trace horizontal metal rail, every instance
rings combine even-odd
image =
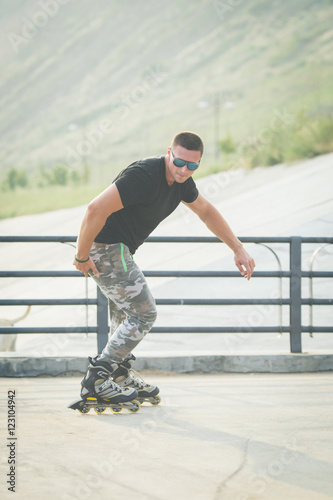
[[[77,333],[98,333],[98,326],[82,327],[77,326],[75,327],[4,327],[0,328],[0,333],[11,334],[17,334],[21,333],[28,334],[43,334],[47,333],[52,334],[58,333],[62,334]]]
[[[0,305],[5,306],[17,306],[21,305],[32,306],[42,306],[55,305],[59,306],[66,305],[97,305],[97,299],[91,299],[83,298],[81,299],[8,299],[0,300]]]
[[[168,271],[143,271],[143,274],[147,277],[182,277],[189,278],[193,277],[210,278],[216,277],[231,278],[242,278],[242,275],[236,271],[181,271],[172,270]],[[78,277],[82,278],[84,276],[78,271],[62,271],[0,271],[0,278],[19,278],[64,277]],[[291,277],[291,271],[255,271],[252,275],[253,278],[275,278],[280,277],[287,278]],[[303,271],[298,274],[303,278],[327,278],[333,278],[333,272],[313,271]]]
[[[242,276],[239,272],[235,271],[184,271],[173,270],[169,271],[142,271],[146,277],[184,277],[188,278],[195,277],[204,277],[211,278],[215,277],[232,278],[241,278]],[[82,273],[78,271],[0,271],[0,278],[16,278],[20,277],[25,278],[33,277],[37,278],[44,277],[82,277]],[[252,277],[268,278],[285,277],[290,277],[291,273],[288,271],[280,272],[278,271],[274,272],[254,272]]]
[[[286,298],[284,299],[262,299],[258,298],[250,299],[186,299],[182,298],[164,299],[157,299],[155,301],[157,305],[194,305],[217,306],[221,305],[225,306],[236,305],[291,305],[291,300]],[[97,305],[97,299],[89,299],[84,298],[80,299],[8,299],[0,300],[0,306],[18,306],[22,305],[31,306],[40,306],[55,305],[59,306],[66,305]],[[302,305],[333,305],[333,299],[302,299],[301,301]]]
[[[151,333],[281,333],[291,333],[291,326],[266,326],[262,327],[238,326],[222,327],[218,326],[214,327],[210,327],[204,326],[200,327],[196,326],[178,327],[169,326],[167,327],[154,327],[151,329]],[[0,333],[11,334],[17,334],[21,333],[30,334],[61,333],[59,334],[76,333],[98,333],[98,326],[82,327],[77,326],[75,327],[4,327],[0,328]],[[308,333],[312,331],[316,333],[333,333],[333,327],[317,327],[303,326],[302,328],[304,333]]]
[[[48,243],[52,242],[65,243],[75,243],[77,240],[77,236],[31,236],[25,235],[21,236],[15,235],[11,236],[7,235],[0,235],[0,243],[11,243],[15,242],[22,243]],[[222,243],[217,237],[205,236],[150,236],[144,241],[151,243]],[[239,240],[244,243],[291,243],[293,236],[277,237],[264,237],[239,237]],[[333,243],[333,238],[332,237],[301,237],[302,243]]]
[[[258,327],[254,326],[220,327],[190,327],[153,327],[151,331],[153,333],[230,333],[236,334],[239,333],[291,333],[291,326],[270,326]],[[315,327],[303,326],[303,332],[308,333],[312,331],[316,333],[333,333],[333,327]]]

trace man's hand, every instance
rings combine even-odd
[[[92,270],[95,276],[99,278],[99,273],[92,259],[90,257],[89,260],[86,262],[81,263],[74,259],[73,264],[77,269],[87,277],[90,270]]]
[[[235,252],[234,256],[234,260],[237,267],[242,275],[243,276],[248,280],[250,280],[250,279],[255,267],[255,263],[254,260],[247,252],[243,247],[241,247]]]

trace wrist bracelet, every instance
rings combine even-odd
[[[90,256],[85,260],[81,260],[77,258],[76,254],[75,256],[75,260],[80,263],[84,263],[89,261],[90,257]]]

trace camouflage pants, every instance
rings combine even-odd
[[[100,274],[98,278],[91,273],[91,275],[103,293],[108,298],[110,318],[110,334],[108,342],[103,350],[101,358],[118,362],[122,361],[138,344],[151,329],[156,318],[156,305],[143,274],[134,261],[127,246],[121,243],[111,244],[93,243],[90,254]]]

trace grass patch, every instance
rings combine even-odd
[[[25,189],[18,188],[13,191],[1,192],[0,211],[0,219],[32,214],[67,208],[71,208],[83,204],[87,203],[101,192],[106,187],[86,186],[47,186],[49,187]]]
[[[256,144],[250,145],[245,153],[251,167],[262,166],[271,166],[283,162],[288,163],[300,159],[311,158],[318,155],[329,153],[333,151],[333,117],[329,115],[314,117],[310,117],[301,112],[289,126],[283,127],[271,134],[270,138],[260,141],[259,139]]]

